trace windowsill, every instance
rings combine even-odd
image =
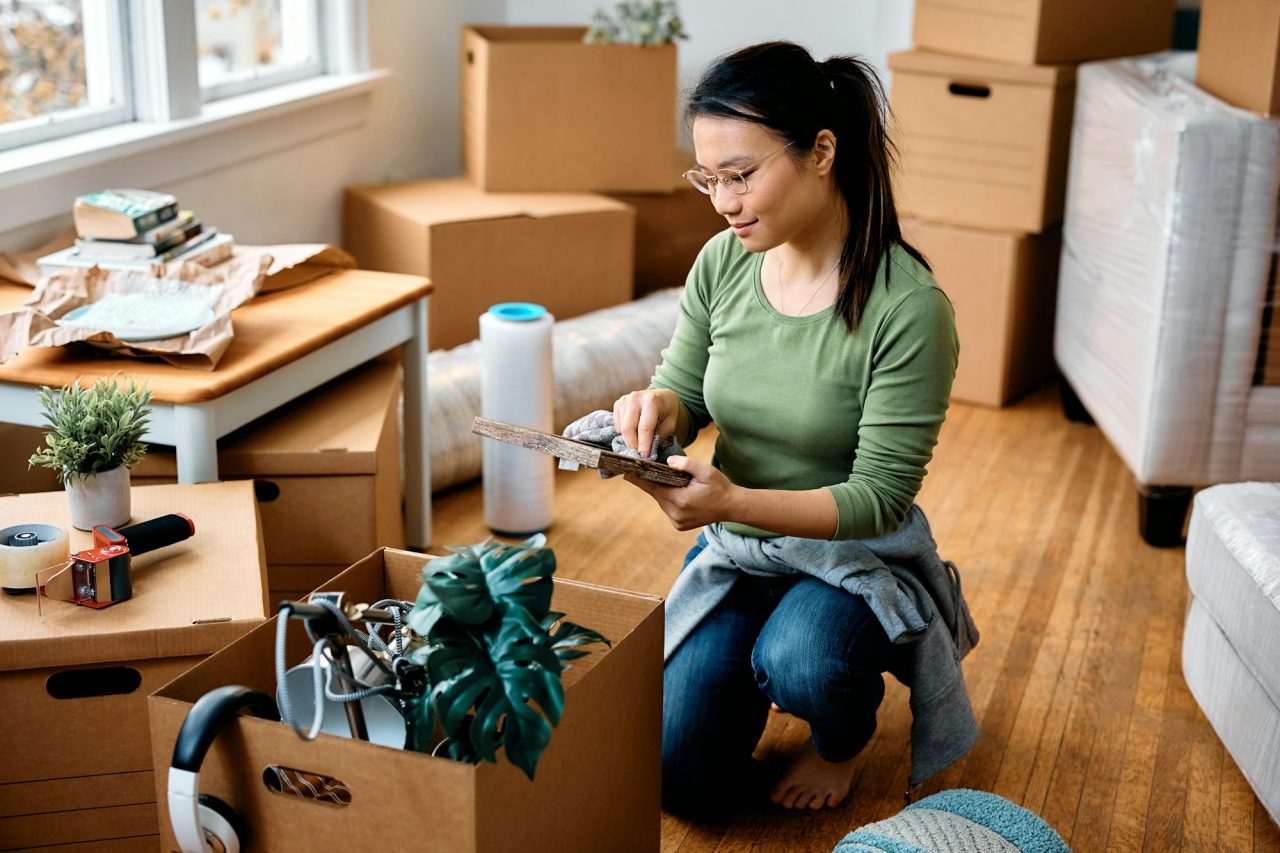
[[[0,153],[0,191],[15,202],[0,206],[0,232],[70,212],[70,196],[108,184],[150,187],[173,182],[238,161],[279,150],[284,139],[280,134],[261,132],[264,124],[286,118],[288,144],[297,144],[363,123],[367,119],[368,103],[373,88],[390,73],[384,69],[341,75],[326,75],[207,103],[198,117],[163,123],[129,122]],[[182,146],[181,157],[160,157],[164,150]],[[154,168],[158,159],[166,161],[159,170]],[[237,136],[229,145],[228,133]]]

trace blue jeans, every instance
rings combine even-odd
[[[741,574],[726,597],[677,649],[665,666],[663,705],[663,805],[671,811],[688,815],[712,813],[739,801],[754,772],[751,756],[764,729],[771,701],[810,724],[813,745],[820,756],[833,763],[853,758],[866,746],[876,728],[876,713],[885,693],[882,673],[890,669],[898,653],[865,600],[811,577],[768,578]],[[685,558],[685,567],[707,545],[703,536]]]

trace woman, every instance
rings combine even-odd
[[[712,465],[673,455],[670,464],[693,475],[687,488],[670,488],[628,478],[652,496],[679,530],[705,526],[668,601],[668,656],[664,679],[664,802],[669,809],[694,814],[736,802],[772,703],[810,723],[809,749],[772,788],[771,799],[787,808],[832,808],[848,795],[853,759],[871,738],[889,669],[913,687],[913,784],[965,752],[977,734],[959,673],[957,648],[975,640],[950,564],[943,566],[915,500],[947,409],[958,353],[953,311],[924,258],[900,234],[893,196],[883,94],[873,70],[856,58],[836,57],[820,63],[795,44],[767,42],[719,59],[700,80],[688,103],[697,167],[686,174],[732,226],[707,242],[688,277],[677,328],[649,389],[624,395],[613,406],[614,424],[629,448],[650,448],[655,437],[673,435],[686,444],[712,420],[720,431]],[[946,700],[930,711],[915,707],[924,683]],[[930,629],[934,611],[944,613],[949,631]]]

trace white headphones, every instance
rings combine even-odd
[[[168,777],[168,807],[172,826],[180,849],[185,853],[240,853],[245,828],[236,813],[227,803],[213,796],[198,793],[198,772],[205,755],[222,727],[244,707],[254,716],[279,721],[280,717],[274,702],[266,694],[241,686],[228,686],[213,690],[200,698],[190,710],[177,736]]]

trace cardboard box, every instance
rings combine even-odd
[[[1075,68],[1067,66],[1012,66],[913,50],[889,55],[892,70],[891,107],[896,123],[891,129],[901,157],[896,186],[901,213],[938,223],[1036,233],[1062,220],[1074,93]]]
[[[482,192],[462,178],[352,187],[345,190],[344,245],[366,269],[430,276],[435,286],[430,301],[428,335],[431,349],[450,348],[478,338],[478,316],[498,302],[527,301],[543,305],[559,320],[631,300],[635,211],[619,201],[593,194],[502,194]],[[670,171],[663,188],[671,188]],[[669,170],[670,153],[663,156]],[[661,150],[670,152],[669,139]]]
[[[272,565],[330,565],[335,573],[383,545],[404,546],[398,415],[401,383],[397,362],[373,361],[322,386],[284,407],[219,440],[219,476],[226,480],[253,479],[262,519],[267,564]],[[132,471],[134,483],[168,482],[176,478],[176,458],[171,450],[161,449],[149,452]]]
[[[214,743],[200,771],[200,791],[224,799],[244,820],[258,850],[357,849],[375,826],[378,838],[411,839],[414,849],[444,853],[471,851],[655,851],[659,847],[662,659],[663,624],[661,598],[557,579],[551,607],[576,623],[598,630],[613,642],[611,650],[591,652],[565,672],[565,711],[538,766],[534,783],[499,754],[499,763],[476,766],[322,734],[313,742],[303,742],[284,724],[243,716],[226,728]],[[163,776],[177,733],[193,702],[210,690],[226,684],[244,684],[274,695],[274,619],[158,691],[149,700],[158,795],[165,792]],[[325,585],[356,602],[372,602],[387,596],[414,599],[424,556],[382,549]],[[326,806],[269,791],[261,781],[264,767],[279,765],[335,777],[351,789],[351,803],[344,807]],[[300,624],[290,625],[288,663],[298,664],[310,651]],[[174,846],[167,810],[161,795],[160,820],[164,850]]]
[[[694,167],[695,157],[693,151],[678,149],[675,153],[670,191],[663,193],[607,193],[609,197],[627,204],[636,211],[635,238],[634,294],[636,299],[658,290],[684,285],[697,254],[709,239],[727,227],[726,219],[716,211],[709,196],[699,191],[680,175]]]
[[[951,397],[956,400],[1000,407],[1049,379],[1054,373],[1052,345],[1061,236],[1059,228],[1039,236],[976,230],[908,220],[903,222],[904,237],[926,256],[937,280],[954,305],[961,354]]]
[[[1197,51],[1196,82],[1199,87],[1235,106],[1267,115],[1280,115],[1280,0],[1202,0]]]
[[[0,494],[17,494],[61,490],[55,471],[41,467],[29,467],[28,460],[35,451],[44,445],[44,431],[40,428],[9,424],[0,424]]]
[[[145,696],[264,620],[266,591],[259,523],[250,483],[227,483],[133,489],[134,522],[177,511],[186,512],[195,522],[197,534],[189,540],[133,559],[134,597],[100,611],[56,601],[41,617],[34,595],[0,595],[0,704],[5,714],[0,739],[0,849],[154,836],[156,828],[153,778]],[[70,530],[64,492],[0,497],[0,527],[26,522],[51,523]],[[71,530],[71,548],[80,549],[91,544],[89,533]]]
[[[677,93],[677,51],[674,44],[651,46],[583,44],[586,27],[467,26],[462,29],[461,64],[461,147],[464,171],[477,186],[490,191],[665,191],[670,187],[669,152],[676,137]]]
[[[267,569],[269,588],[268,600],[270,613],[277,612],[280,601],[287,600],[301,600],[345,570],[346,566],[326,565],[278,565],[268,564]]]
[[[913,43],[918,47],[959,55],[1022,64],[1074,62],[1154,52],[1170,48],[1176,0],[918,0],[915,5]]]

